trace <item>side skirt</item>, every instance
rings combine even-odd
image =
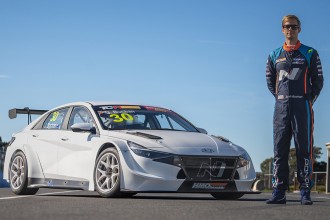
[[[58,179],[40,178],[28,178],[28,187],[31,188],[51,188],[70,189],[77,189],[88,190],[89,188],[89,181],[80,181],[66,180]]]

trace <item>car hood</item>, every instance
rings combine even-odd
[[[228,156],[239,156],[245,153],[244,149],[228,141],[224,141],[212,136],[206,134],[195,132],[176,131],[158,130],[132,130],[128,131],[122,130],[124,131],[110,131],[109,134],[111,136],[115,136],[125,140],[134,142],[142,146],[153,150],[171,153],[181,155],[189,155]]]

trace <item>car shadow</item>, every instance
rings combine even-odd
[[[181,196],[157,195],[142,195],[144,194],[139,195],[135,195],[130,197],[110,198],[104,198],[100,196],[97,194],[93,195],[71,194],[57,194],[51,195],[38,195],[36,196],[45,197],[53,197],[66,198],[64,197],[73,198],[97,198],[101,199],[122,200],[130,199],[135,200],[183,200],[181,201],[189,200],[204,201],[202,200],[213,201],[234,201],[238,202],[259,201],[264,201],[267,199],[257,198],[242,198],[235,200],[218,200],[210,196],[201,197],[193,196]]]

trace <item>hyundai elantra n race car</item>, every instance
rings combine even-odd
[[[4,167],[4,177],[9,183],[12,191],[16,194],[35,194],[40,187],[78,189],[96,191],[103,197],[125,197],[144,192],[174,192],[209,193],[217,199],[236,199],[248,193],[258,193],[251,190],[252,185],[256,177],[255,171],[250,157],[243,148],[234,144],[225,138],[208,135],[204,129],[198,128],[173,111],[165,108],[140,105],[130,105],[118,103],[78,102],[60,106],[49,111],[22,109],[14,109],[10,110],[11,117],[15,117],[17,113],[30,114],[43,114],[31,123],[22,131],[14,135],[7,149]]]

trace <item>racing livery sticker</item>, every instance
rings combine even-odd
[[[59,112],[57,111],[55,111],[52,115],[52,119],[51,117],[50,122],[52,122],[56,121],[58,116],[59,116]]]
[[[226,183],[219,182],[217,183],[208,183],[196,182],[198,183],[194,183],[192,187],[194,189],[225,189],[225,186],[228,184]]]
[[[171,111],[170,110],[162,108],[157,107],[145,106],[146,109],[152,111],[167,112]]]
[[[134,117],[133,119],[133,116],[127,113],[123,113],[119,114],[110,114],[109,118],[110,116],[110,118],[114,118],[113,122],[118,123],[125,121],[123,120],[128,121],[133,121]]]
[[[132,106],[126,105],[128,106],[102,106],[98,107],[101,108],[103,110],[109,110],[124,109],[141,109],[141,107],[139,106]]]
[[[237,188],[235,182],[236,181],[231,181],[211,182],[203,182],[187,181],[188,180],[184,181],[182,185],[179,187],[178,192],[237,192]]]

